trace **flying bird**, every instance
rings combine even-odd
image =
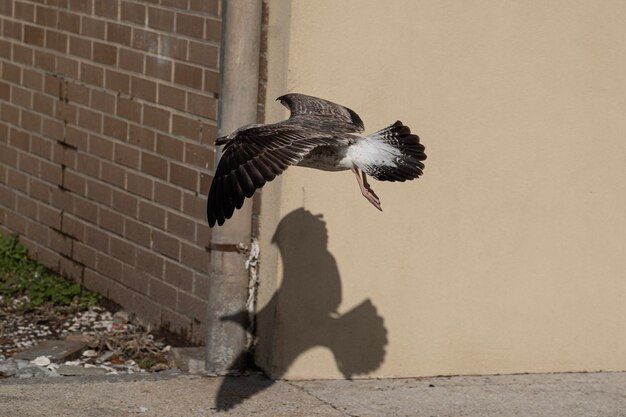
[[[323,99],[296,93],[290,93],[277,98],[291,112],[287,120],[272,124],[256,124],[243,126],[227,136],[216,140],[215,145],[224,145],[223,155],[218,164],[209,192],[207,210],[209,226],[221,225],[233,215],[235,209],[241,208],[246,198],[250,198],[255,192],[292,165],[330,171],[352,170],[356,177],[361,193],[373,206],[382,211],[380,200],[367,182],[367,175],[382,181],[403,181],[415,179],[422,174],[426,157],[418,136],[411,133],[410,128],[400,121],[367,136],[357,135],[364,131],[364,125],[360,117],[351,109]]]

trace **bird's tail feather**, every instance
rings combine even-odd
[[[373,178],[384,181],[402,181],[411,180],[418,177],[422,174],[424,167],[423,161],[426,159],[425,148],[416,134],[412,134],[409,127],[404,125],[400,120],[393,124],[364,138],[354,149],[353,159],[358,167]]]

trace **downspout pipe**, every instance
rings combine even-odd
[[[211,374],[223,374],[242,367],[243,363],[235,363],[246,350],[246,327],[230,321],[222,321],[222,317],[246,310],[246,303],[248,296],[249,273],[245,265],[246,256],[237,248],[247,247],[251,240],[252,214],[252,203],[249,198],[241,209],[221,227],[217,226],[212,230],[211,238],[206,355],[206,371]],[[262,0],[223,0],[222,5],[221,88],[219,100],[218,137],[227,135],[242,125],[256,123],[258,106],[259,63],[262,13]],[[221,155],[221,147],[216,153],[216,167]]]

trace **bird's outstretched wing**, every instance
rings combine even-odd
[[[286,107],[290,110],[290,118],[306,124],[308,122],[313,123],[321,128],[331,129],[337,132],[348,133],[359,133],[364,131],[364,125],[361,119],[353,110],[326,100],[302,94],[295,93],[291,93],[282,96],[277,99]]]
[[[271,181],[290,166],[299,163],[310,150],[326,143],[330,136],[304,128],[300,126],[279,124],[255,126],[239,132],[234,138],[229,141],[219,162],[209,192],[207,208],[208,225],[212,227],[216,224],[222,225],[226,219],[231,217],[235,209],[241,208],[245,199],[251,197],[257,189],[263,187],[265,183]]]

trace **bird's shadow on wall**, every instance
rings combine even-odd
[[[383,319],[369,298],[343,314],[337,312],[342,299],[341,281],[335,258],[328,250],[328,233],[325,221],[304,209],[297,209],[286,215],[279,224],[271,242],[278,246],[283,264],[283,278],[280,286],[269,302],[257,312],[255,322],[263,324],[269,320],[277,334],[266,336],[277,340],[260,340],[267,332],[261,332],[256,343],[270,343],[273,347],[273,372],[276,379],[284,376],[297,357],[309,349],[317,346],[326,347],[333,353],[338,369],[345,378],[368,373],[377,369],[384,362],[387,333]],[[274,384],[272,380],[246,379],[227,376],[219,389],[216,400],[216,409],[227,410]],[[240,312],[223,318],[247,327],[247,312]],[[230,368],[235,370],[246,360],[243,352]]]

